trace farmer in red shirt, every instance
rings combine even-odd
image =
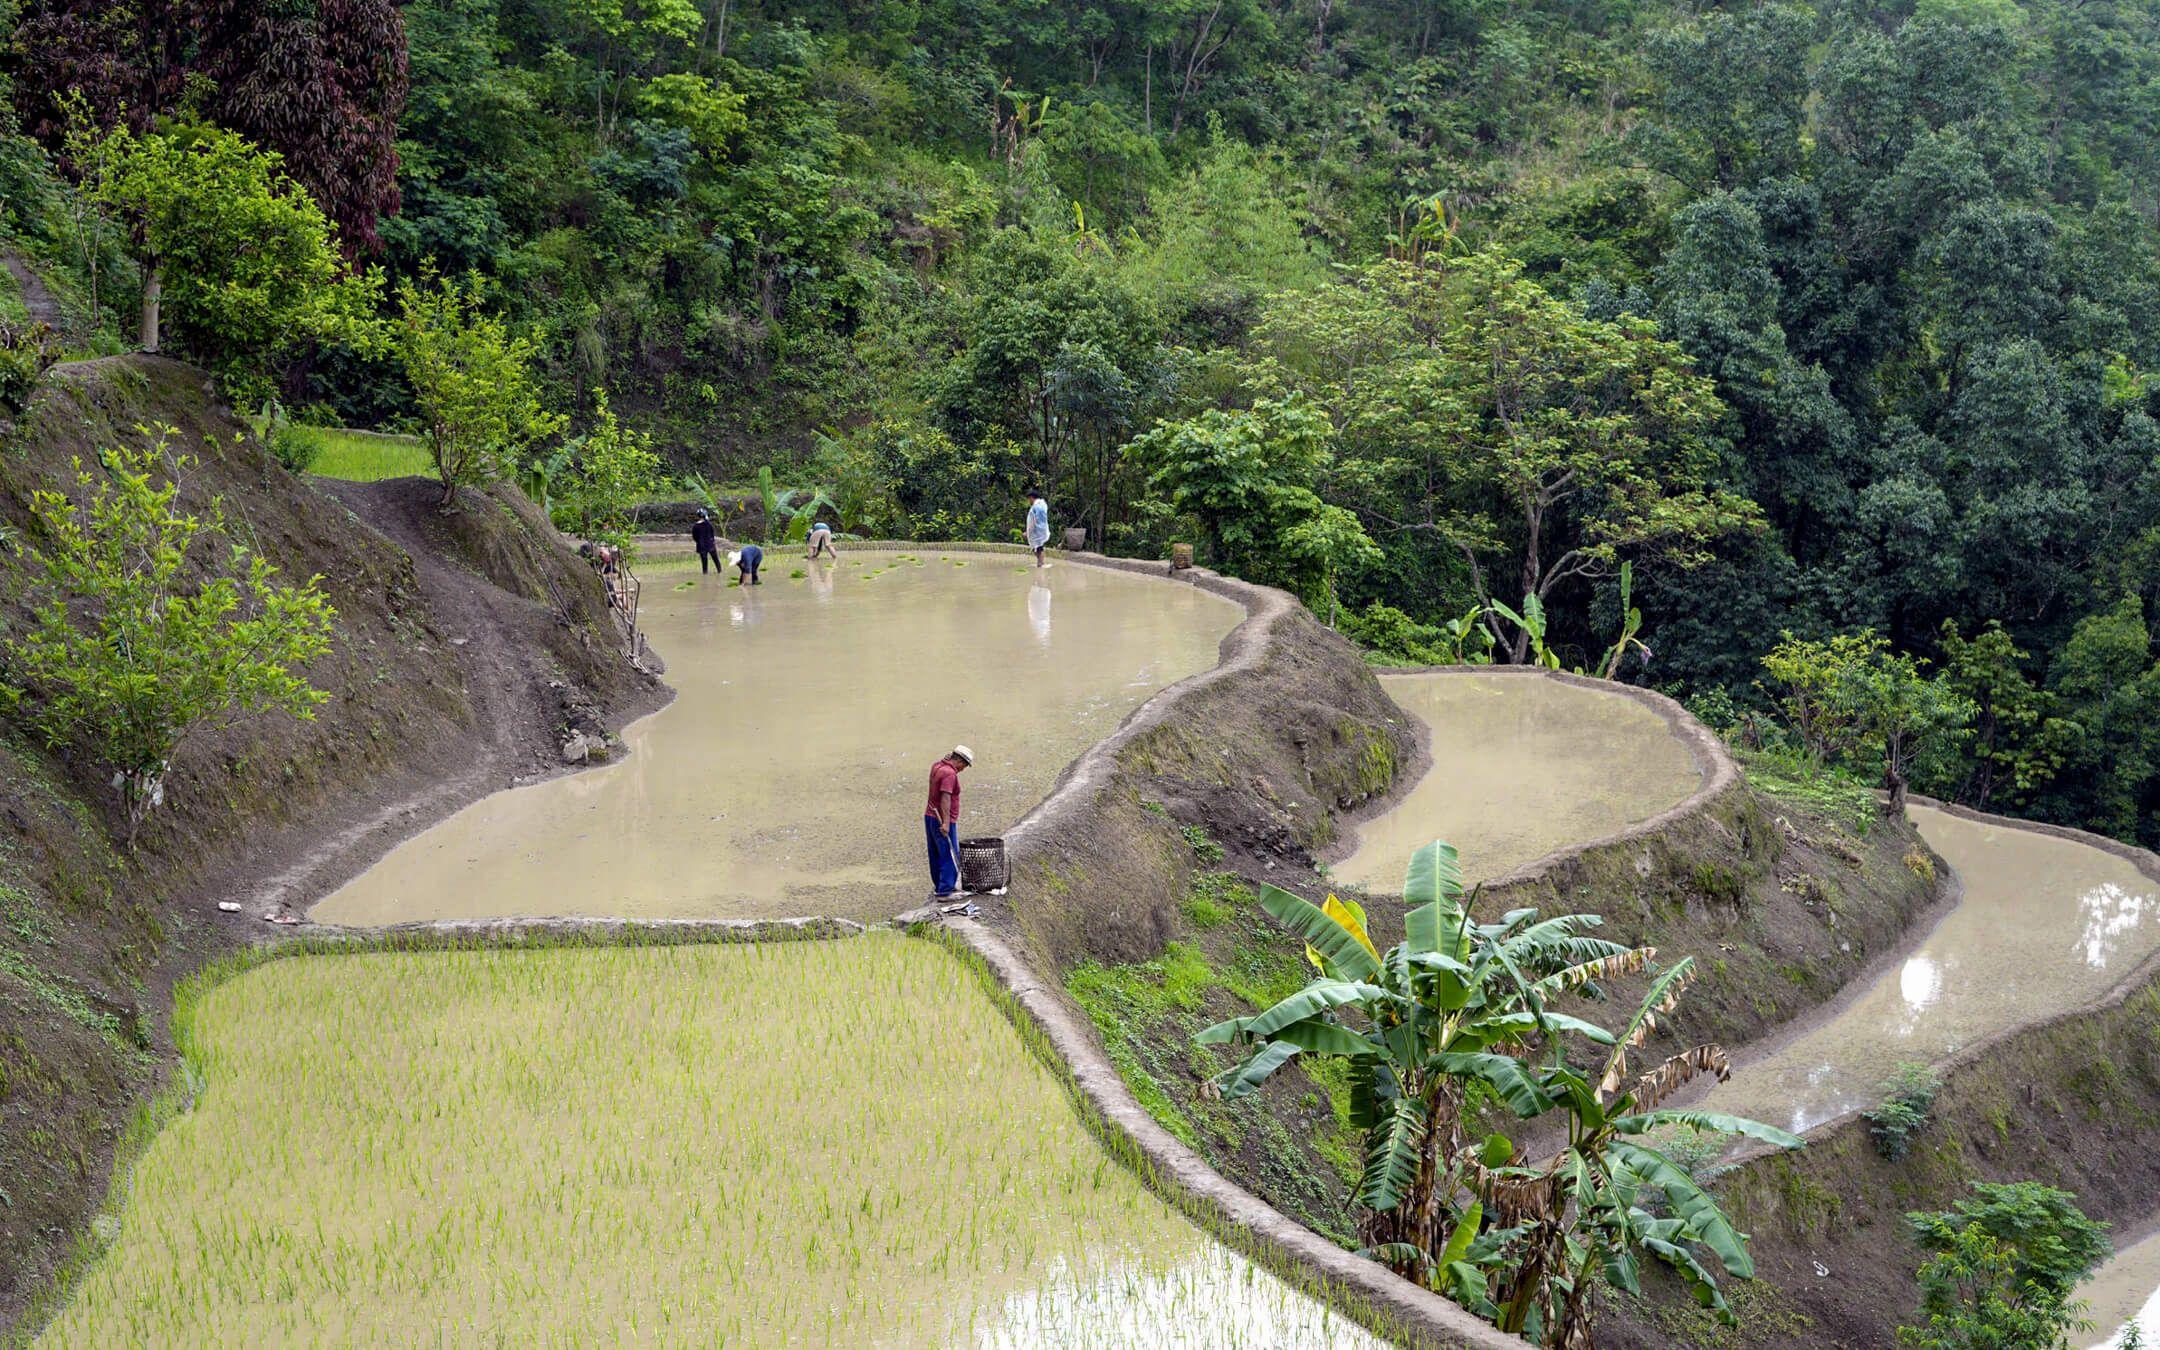
[[[959,745],[932,766],[924,821],[931,875],[936,896],[941,899],[965,896],[966,892],[960,890],[958,858],[958,826],[961,772],[972,764],[972,751],[964,745]]]

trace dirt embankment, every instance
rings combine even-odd
[[[1969,1197],[1972,1181],[2038,1181],[2072,1192],[2087,1215],[2133,1233],[2150,1224],[2160,1187],[2160,954],[2145,960],[2100,1000],[1978,1042],[1938,1066],[1944,1085],[1906,1155],[1893,1163],[1877,1152],[1866,1120],[1855,1111],[1808,1132],[1806,1149],[1792,1153],[1751,1150],[1715,1186],[1741,1230],[1749,1232],[1758,1272],[1739,1329],[1715,1328],[1671,1305],[1615,1309],[1604,1343],[1627,1349],[1673,1346],[1872,1347],[1892,1344],[1898,1325],[1915,1320],[1920,1253],[1903,1215],[1945,1209]],[[2076,840],[2124,858],[2160,883],[2160,859],[2147,851],[2072,829],[2011,821],[2013,825]],[[1952,806],[1942,809],[1976,819],[2003,820]]]
[[[1225,640],[1222,666],[1159,695],[1116,735],[1074,765],[1046,803],[1010,834],[1015,873],[1010,904],[994,904],[986,920],[1088,1019],[1130,1098],[1174,1140],[1155,1161],[1174,1168],[1180,1147],[1311,1230],[1347,1242],[1360,1141],[1347,1125],[1347,1081],[1288,1066],[1254,1100],[1226,1105],[1203,1100],[1199,1085],[1228,1062],[1223,1052],[1191,1043],[1197,1028],[1291,993],[1307,976],[1296,943],[1257,907],[1254,888],[1269,881],[1317,898],[1330,888],[1313,863],[1333,850],[1342,830],[1404,783],[1422,758],[1414,723],[1395,708],[1352,648],[1279,593],[1208,579],[1249,606],[1253,617]],[[1699,756],[1706,786],[1684,805],[1640,826],[1542,861],[1486,886],[1479,910],[1493,915],[1520,905],[1604,914],[1608,937],[1658,946],[1664,961],[1695,954],[1702,978],[1652,1050],[1675,1051],[1705,1038],[1739,1044],[1815,1011],[1896,948],[1940,894],[1931,856],[1902,822],[1847,818],[1749,789],[1714,738],[1668,700],[1643,694]],[[1400,934],[1400,902],[1374,896],[1368,918],[1383,941]],[[1634,991],[1613,989],[1611,1007],[1585,1010],[1609,1020]]]
[[[114,848],[112,805],[95,768],[49,752],[9,725],[0,738],[0,1323],[13,1321],[67,1253],[102,1196],[120,1137],[171,1061],[164,1014],[172,983],[212,955],[280,930],[260,917],[349,875],[406,834],[514,777],[559,771],[558,736],[566,726],[613,726],[659,703],[664,691],[625,662],[595,578],[561,547],[515,490],[471,496],[462,515],[440,517],[431,484],[330,487],[286,473],[214,397],[202,372],[171,361],[136,356],[56,367],[30,409],[0,435],[0,525],[32,542],[31,492],[70,484],[76,459],[96,473],[100,448],[172,430],[171,448],[198,461],[183,476],[182,503],[195,509],[217,496],[237,539],[294,579],[316,575],[338,614],[335,645],[307,674],[332,696],[311,722],[266,715],[187,744],[168,779],[168,805],[151,818],[132,857]],[[22,615],[15,587],[6,586],[9,620]]]

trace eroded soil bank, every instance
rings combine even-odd
[[[1216,1244],[1156,1198],[1089,1135],[1057,1080],[1035,1059],[962,963],[937,945],[879,933],[853,939],[769,944],[293,956],[209,990],[183,1031],[205,1082],[196,1106],[162,1131],[138,1166],[119,1238],[45,1337],[51,1345],[470,1340],[520,1326],[551,1345],[635,1337],[678,1342],[861,1345],[1378,1346],[1369,1335]]]
[[[1702,773],[1665,718],[1621,692],[1517,675],[1452,673],[1382,675],[1382,688],[1427,728],[1430,766],[1420,780],[1384,813],[1358,824],[1357,848],[1331,870],[1345,882],[1382,893],[1399,893],[1408,859],[1441,830],[1459,852],[1467,881],[1477,882],[1504,874],[1561,849],[1598,839],[1677,805],[1702,784]]]
[[[1063,768],[1157,690],[1214,664],[1222,637],[1243,616],[1237,606],[1196,588],[1074,563],[1037,571],[1002,555],[924,551],[911,554],[850,552],[840,563],[804,564],[777,548],[760,587],[735,587],[719,576],[656,569],[646,583],[643,623],[679,698],[626,732],[626,762],[486,798],[411,840],[314,908],[315,921],[350,924],[534,914],[658,917],[759,917],[820,913],[867,920],[911,909],[927,891],[921,815],[928,765],[954,743],[968,743],[978,759],[963,781],[963,834],[999,834],[1039,800]]]
[[[1915,951],[1813,1037],[1772,1051],[1771,1101],[1747,1101],[1756,1070],[1745,1063],[1712,1105],[1776,1111],[1777,1099],[1826,1102],[1887,1057],[1939,1060],[1944,1086],[1902,1160],[1886,1159],[1857,1112],[1817,1125],[1800,1153],[1754,1153],[1717,1183],[1730,1212],[1751,1235],[1760,1279],[1743,1291],[1741,1344],[1779,1346],[1884,1346],[1914,1314],[1919,1257],[1903,1215],[1947,1208],[1968,1196],[1971,1181],[2037,1180],[2071,1191],[2092,1218],[2134,1227],[2148,1219],[2160,1181],[2160,966],[2153,906],[2160,863],[2148,853],[2079,832],[1917,806],[1923,832],[1964,879],[1965,899]],[[1614,1320],[1612,1345],[1730,1345],[1734,1334],[1667,1307],[1626,1309]],[[2128,1304],[2136,1277],[2119,1269],[2111,1279],[2117,1301]],[[1811,1064],[1829,1087],[1808,1083]]]

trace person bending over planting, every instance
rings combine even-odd
[[[823,555],[837,560],[838,554],[832,543],[832,532],[830,526],[822,521],[813,525],[807,537],[807,550],[806,557],[812,561]]]
[[[928,797],[924,817],[929,863],[934,894],[939,900],[964,899],[968,893],[960,889],[958,854],[958,823],[960,796],[960,774],[972,764],[973,753],[966,745],[956,745],[951,751],[934,763],[930,771]]]
[[[746,544],[733,559],[738,569],[738,585],[760,585],[759,571],[762,561],[762,548],[755,544]]]

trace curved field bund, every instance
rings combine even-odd
[[[1756,1047],[1710,1103],[1732,1109],[1789,1110],[1812,1126],[1799,1153],[1744,1150],[1717,1186],[1735,1220],[1752,1235],[1759,1277],[1743,1315],[1743,1344],[1882,1346],[1914,1311],[1919,1257],[1902,1216],[1949,1207],[1968,1196],[1971,1181],[2037,1180],[2073,1192],[2087,1215],[2133,1229],[2150,1222],[2160,1182],[2160,857],[2084,832],[1916,800],[1923,832],[1962,880],[1964,898],[1872,984],[1854,989],[1821,1025]],[[1903,1050],[1940,1071],[1943,1086],[1905,1157],[1892,1163],[1878,1153],[1860,1109],[1876,1096],[1869,1077]],[[1616,1346],[1730,1343],[1730,1333],[1652,1303],[1630,1309],[1606,1329]],[[2100,1315],[2128,1318],[2152,1289],[2152,1243],[2102,1274]]]

